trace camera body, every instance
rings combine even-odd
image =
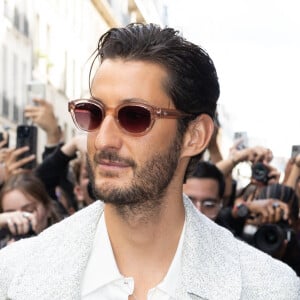
[[[19,156],[20,159],[27,157],[33,154],[36,156],[37,154],[37,127],[32,125],[18,125],[17,130],[17,134],[16,147],[19,148],[26,146],[30,147],[29,148],[29,151],[28,151],[24,153]],[[32,169],[36,167],[37,162],[36,157],[34,160],[27,163],[23,166],[23,168],[28,169]]]
[[[259,182],[260,182],[266,185],[268,182],[270,178],[268,174],[269,174],[269,170],[267,166],[265,166],[262,162],[258,162],[254,164],[253,163],[252,170],[252,178]]]

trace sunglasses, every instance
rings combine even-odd
[[[153,126],[155,121],[160,118],[171,119],[177,119],[191,116],[191,114],[184,113],[175,109],[171,109],[161,108],[134,101],[123,103],[114,108],[109,108],[99,101],[92,99],[81,99],[68,102],[68,108],[76,127],[84,131],[91,132],[96,131],[101,125],[105,117],[108,113],[114,116],[120,129],[126,133],[131,135],[138,136],[145,135]]]

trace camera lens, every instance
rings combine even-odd
[[[252,178],[258,181],[263,183],[267,183],[268,181],[268,175],[269,171],[268,169],[263,163],[259,162],[255,164],[254,164],[252,168]]]
[[[254,236],[254,243],[257,248],[269,254],[272,254],[279,250],[285,238],[285,233],[284,229],[279,226],[275,224],[268,224],[261,226],[257,231]]]

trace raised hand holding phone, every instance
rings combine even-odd
[[[22,159],[30,157],[32,158],[34,155],[34,159],[32,159],[22,166],[25,169],[32,169],[36,167],[37,145],[37,127],[32,125],[18,125],[17,129],[17,133],[16,148],[18,149],[26,146],[28,147],[28,151],[19,154],[19,159]]]

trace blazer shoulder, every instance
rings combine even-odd
[[[24,239],[14,243],[4,248],[0,252],[0,299],[5,299],[4,294],[8,289],[16,277],[28,270],[34,270],[28,277],[35,280],[40,280],[35,276],[43,270],[46,274],[49,269],[57,267],[57,269],[64,267],[63,259],[74,256],[74,263],[79,253],[83,253],[87,252],[92,242],[97,222],[103,210],[102,204],[97,202],[65,219],[60,222],[53,225],[45,230],[36,237]]]
[[[294,271],[286,264],[280,261],[244,242],[238,240],[237,244],[239,251],[243,289],[246,294],[250,294],[249,298],[256,299],[268,299],[272,294],[274,299],[300,299],[300,280]]]

